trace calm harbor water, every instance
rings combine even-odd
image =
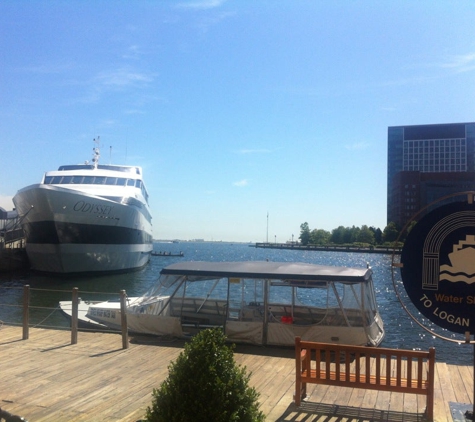
[[[71,300],[71,289],[78,286],[82,299],[90,299],[105,300],[116,297],[120,290],[125,290],[128,296],[140,295],[149,289],[156,281],[161,268],[178,261],[187,260],[229,261],[260,260],[302,262],[327,265],[365,267],[368,263],[372,268],[378,306],[385,325],[386,336],[381,346],[385,347],[415,349],[426,349],[432,346],[436,348],[437,360],[455,364],[472,365],[474,352],[473,345],[460,344],[439,339],[417,325],[402,308],[393,287],[391,263],[391,255],[357,253],[263,249],[251,247],[247,244],[210,242],[184,242],[180,243],[154,243],[155,250],[176,253],[183,252],[185,257],[162,256],[152,257],[149,265],[139,272],[110,276],[79,278],[44,276],[29,272],[18,272],[11,274],[0,274],[0,323],[21,323],[22,286],[28,284],[31,288],[31,304],[37,307],[32,309],[30,315],[30,323],[34,325],[68,327],[69,322],[57,309],[59,300]],[[443,331],[428,323],[428,327],[447,337],[461,339],[449,332]],[[401,280],[398,272],[394,279]],[[404,293],[404,288],[400,287],[399,293]]]

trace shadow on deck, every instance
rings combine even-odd
[[[381,421],[390,422],[397,422],[401,421],[408,422],[420,422],[426,420],[424,415],[420,414],[374,409],[368,409],[357,407],[344,406],[333,404],[328,404],[308,402],[302,402],[301,407],[296,407],[294,403],[290,404],[284,414],[275,421],[280,422],[297,421],[301,422],[309,420],[327,421],[338,422],[342,421],[349,422],[377,422]]]

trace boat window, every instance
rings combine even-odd
[[[142,183],[141,180],[137,180],[135,181],[135,185],[137,188],[141,188]]]
[[[144,184],[142,182],[142,186],[141,187],[142,193],[147,203],[148,203],[149,196]]]
[[[222,278],[220,279],[203,279],[199,281],[188,281],[186,284],[186,290],[185,297],[205,297],[211,299],[226,299],[227,295],[227,279]]]
[[[94,176],[85,176],[83,182],[85,184],[94,184]]]
[[[107,177],[106,180],[106,185],[116,185],[117,181],[117,178],[113,177]]]
[[[244,291],[243,297],[246,304],[251,306],[263,304],[264,300],[264,287],[265,285],[264,280],[258,279],[245,279],[243,287]]]
[[[345,287],[350,287],[347,285],[343,285],[345,284],[332,282],[329,284],[328,307],[331,308],[339,308],[341,303],[343,304],[345,296]]]
[[[170,315],[180,317],[183,324],[187,324],[222,325],[226,311],[227,299],[227,279],[220,278],[214,279],[202,279],[186,280],[176,291],[170,301]]]
[[[44,182],[44,184],[52,184],[53,182],[54,177],[52,176],[46,176]]]
[[[60,183],[63,184],[70,184],[72,180],[72,176],[64,176],[61,181]]]
[[[73,176],[72,179],[72,183],[75,184],[82,184],[83,182],[83,176]]]
[[[306,306],[310,306],[319,308],[326,309],[328,304],[328,285],[326,282],[324,285],[318,288],[310,288],[296,287],[295,292],[296,304],[300,304]]]
[[[104,184],[106,179],[106,177],[100,176],[96,176],[94,182],[94,184]]]
[[[269,302],[272,303],[292,304],[292,287],[288,284],[284,283],[278,284],[273,282],[270,287],[269,294]]]
[[[133,179],[127,179],[127,186],[135,186],[135,180]]]
[[[62,171],[79,170],[87,170],[92,169],[95,167],[92,165],[63,165],[65,166],[60,166],[58,169],[58,171]]]
[[[117,178],[117,185],[123,186],[127,185],[126,184],[127,179],[123,178]]]

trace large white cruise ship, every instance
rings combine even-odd
[[[28,186],[18,191],[13,200],[26,237],[26,249],[31,268],[36,271],[67,274],[85,273],[124,272],[142,267],[148,263],[152,249],[152,219],[148,203],[148,194],[142,179],[142,169],[136,166],[100,165],[99,138],[95,142],[93,161],[78,165],[63,165],[56,171],[49,171],[44,174],[41,183]]]

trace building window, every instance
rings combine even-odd
[[[467,155],[466,140],[462,138],[458,139],[405,140],[403,143],[403,171],[438,172],[463,172],[467,171]]]

